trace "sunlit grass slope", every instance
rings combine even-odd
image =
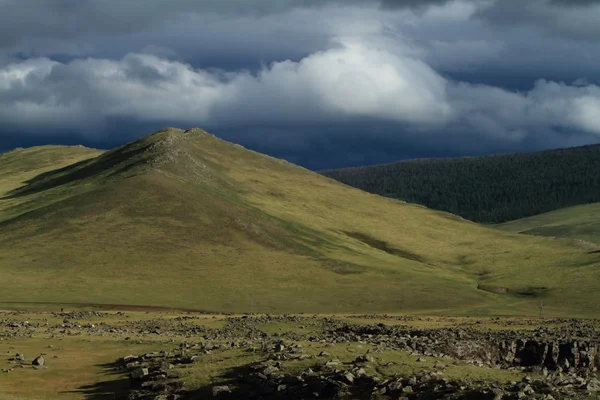
[[[507,231],[534,235],[576,239],[600,246],[600,203],[593,203],[591,204],[569,207],[554,211],[497,225],[498,228]]]
[[[547,315],[595,315],[600,309],[596,301],[600,285],[599,256],[562,240],[505,233],[462,220],[451,215],[362,192],[299,167],[225,142],[197,128],[185,132],[171,127],[125,146],[30,179],[26,186],[8,187],[0,204],[0,303],[19,302],[87,303],[151,305],[215,311],[296,312],[433,312],[456,313],[536,313],[540,298],[545,302]]]
[[[25,149],[16,149],[6,153],[0,154],[0,196],[10,191],[27,184],[29,180],[49,171],[64,167],[80,161],[92,158],[101,154],[102,150],[91,149],[80,146],[41,146]],[[0,204],[0,213],[8,207],[17,203],[4,199]]]

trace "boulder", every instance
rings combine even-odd
[[[32,361],[32,365],[37,366],[44,366],[45,362],[45,361],[42,355],[41,355],[37,357]]]
[[[149,371],[148,368],[136,368],[138,369],[134,369],[130,374],[131,378],[134,380],[140,380],[144,378],[145,376],[149,375]]]
[[[225,394],[229,394],[231,393],[231,389],[227,385],[224,385],[220,386],[214,386],[212,389],[213,396],[216,397]]]
[[[355,379],[355,377],[352,373],[348,372],[346,372],[342,377],[343,381],[348,384],[353,384]]]
[[[274,366],[267,366],[262,372],[264,375],[269,376],[274,374],[278,372],[279,370],[280,369]]]
[[[274,350],[277,352],[283,352],[285,350],[285,346],[282,344],[276,344]]]

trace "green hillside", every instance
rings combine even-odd
[[[544,236],[574,239],[587,242],[591,245],[600,246],[600,203],[595,203],[591,204],[570,207],[534,216],[496,225],[497,228],[507,231],[526,234]]]
[[[6,307],[33,303],[126,304],[214,311],[297,312],[427,312],[432,313],[535,314],[541,298],[547,306],[547,315],[597,315],[600,309],[595,300],[600,282],[599,256],[568,241],[506,233],[469,222],[449,214],[363,192],[281,160],[262,155],[223,141],[197,128],[187,131],[169,128],[104,154],[78,148],[63,148],[75,162],[65,167],[67,156],[56,156],[58,169],[48,171],[46,163],[34,164],[55,152],[56,148],[31,149],[13,162],[0,155],[0,165],[13,172],[0,173],[3,196],[0,202],[0,304]],[[13,173],[35,167],[37,175]]]
[[[0,155],[0,192],[5,193],[18,187],[29,180],[43,173],[59,168],[65,167],[71,164],[100,155],[103,151],[77,146],[42,146],[25,149],[17,149]]]
[[[600,144],[580,147],[528,153],[442,159],[424,159],[404,161],[390,164],[325,171],[324,175],[369,192],[426,206],[430,208],[446,211],[476,222],[499,223],[535,215],[570,206],[600,202]]]

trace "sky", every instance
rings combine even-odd
[[[200,127],[220,137],[315,170],[382,163],[420,157],[451,157],[540,150],[600,143],[600,0],[61,0],[0,0],[0,151],[43,144],[81,144],[91,147],[112,148],[169,126],[184,128]]]

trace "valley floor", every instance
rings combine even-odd
[[[488,399],[535,398],[551,399],[589,397],[600,391],[600,381],[596,378],[599,355],[600,321],[550,318],[499,318],[379,315],[214,315],[170,310],[128,311],[61,310],[51,311],[0,311],[0,400],[40,399],[161,399],[248,398],[425,398],[481,398]]]

